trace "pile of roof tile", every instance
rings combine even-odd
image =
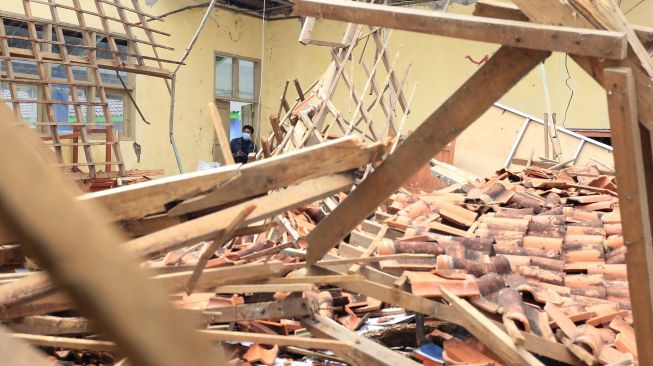
[[[125,209],[123,227],[140,237],[125,244],[142,252],[142,266],[169,289],[172,303],[194,317],[201,332],[222,344],[229,359],[247,364],[316,364],[336,362],[355,365],[389,357],[384,364],[395,364],[390,358],[402,355],[401,362],[422,361],[425,365],[448,364],[507,364],[481,340],[469,334],[455,316],[440,320],[428,312],[433,307],[447,307],[448,293],[466,300],[490,319],[501,321],[518,346],[524,343],[520,330],[567,349],[587,364],[637,360],[615,179],[590,168],[570,168],[558,171],[529,168],[519,173],[503,171],[483,182],[458,183],[445,188],[424,174],[390,197],[344,241],[313,266],[306,266],[307,236],[347,195],[341,192],[315,195],[311,189],[300,193],[318,200],[310,204],[288,204],[286,209],[276,211],[268,196],[285,197],[282,189],[261,197],[264,188],[248,188],[254,193],[240,194],[251,202],[262,202],[270,206],[261,218],[219,240],[207,240],[208,234],[197,235],[196,228],[220,234],[205,219],[231,210],[235,213],[252,211],[247,202],[203,213],[212,192],[164,207],[168,215],[163,222],[159,213],[143,218]],[[74,316],[75,305],[61,294],[49,295],[52,286],[38,274],[38,264],[30,263],[17,243],[1,247],[5,274],[0,275],[0,321],[34,345],[39,345],[55,359],[79,364],[114,363],[116,345],[99,341],[90,321]],[[190,206],[199,218],[177,221],[174,210]],[[244,175],[279,163],[270,159],[241,169]],[[145,221],[171,226],[148,233]],[[174,233],[183,229],[203,240],[192,240]],[[352,145],[352,149],[371,149],[345,140],[331,143]],[[366,335],[389,347],[379,351],[377,343],[367,344]],[[205,177],[201,174],[187,178],[190,185]],[[212,173],[216,178],[233,173],[228,170]],[[151,183],[140,188],[146,192],[158,187]],[[109,206],[117,213],[121,206]]]
[[[513,322],[520,329],[554,341],[570,340],[572,345],[579,346],[602,364],[637,358],[630,305],[621,221],[614,177],[600,175],[595,166],[582,169],[573,167],[558,172],[531,167],[518,174],[502,170],[493,178],[478,184],[455,185],[433,193],[417,194],[402,192],[394,194],[376,214],[376,226],[383,223],[395,231],[378,248],[378,254],[415,253],[436,255],[434,259],[411,259],[380,262],[381,268],[406,277],[414,295],[432,298],[442,298],[442,287],[469,301],[484,312],[503,317],[504,323]],[[480,361],[472,353],[462,353],[458,361],[473,363]]]

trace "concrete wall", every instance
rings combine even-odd
[[[305,88],[322,74],[330,62],[330,50],[325,47],[300,45],[297,41],[301,23],[296,19],[267,22],[262,26],[262,20],[220,9],[213,12],[205,30],[178,76],[175,128],[176,136],[185,170],[195,170],[198,160],[211,160],[214,134],[207,112],[207,103],[213,99],[214,69],[214,52],[220,51],[262,60],[261,131],[264,136],[270,131],[267,117],[278,110],[280,96],[285,80],[297,78]],[[389,45],[390,55],[401,54],[395,67],[401,76],[409,63],[413,63],[408,84],[418,83],[411,114],[407,120],[405,130],[413,129],[479,68],[466,57],[479,60],[495,51],[497,46],[493,45],[398,31],[394,31]],[[546,67],[553,110],[559,115],[558,122],[568,128],[609,128],[604,91],[570,60],[566,64],[564,55],[553,54],[546,63]],[[121,144],[128,169],[164,168],[167,174],[177,174],[176,163],[168,139],[168,118],[169,96],[163,80],[145,76],[137,76],[135,82],[135,98],[152,125],[148,127],[135,113],[136,139],[143,149],[141,164],[137,164],[131,145],[133,141],[126,141]],[[153,22],[156,28],[172,34],[171,37],[156,36],[159,42],[174,47],[175,51],[160,53],[163,58],[178,59],[184,50],[203,14],[204,9],[196,9],[170,16],[163,23]],[[535,69],[499,102],[539,118],[545,111],[542,83],[539,69]],[[343,22],[319,21],[315,28],[313,38],[339,42],[345,29]],[[152,6],[142,4],[144,11],[156,15],[187,5],[201,3],[193,0],[157,0]],[[653,3],[645,2],[627,15],[636,24],[653,26]],[[351,113],[356,106],[340,86],[333,101],[343,113]],[[23,12],[19,0],[4,0],[0,10]],[[360,90],[366,79],[358,65],[350,70]],[[470,13],[472,8],[453,4],[449,11],[459,13]],[[62,11],[62,18],[74,24],[74,13]],[[489,125],[483,134],[487,136],[502,132]],[[636,4],[636,0],[623,0],[622,8],[627,9]],[[571,94],[566,82],[575,93],[567,112],[566,122],[564,117]],[[34,15],[47,14],[47,7],[39,7]],[[363,47],[359,47],[353,59],[356,63]],[[288,99],[293,100],[296,95],[291,87]],[[371,63],[369,48],[364,59]],[[152,54],[146,47],[142,47],[143,54]],[[140,38],[145,38],[144,34],[136,32]],[[115,31],[123,31],[114,24]],[[91,26],[100,26],[96,20]]]

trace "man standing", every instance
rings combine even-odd
[[[238,138],[231,140],[230,145],[231,152],[233,156],[236,163],[240,163],[244,164],[248,162],[248,155],[251,153],[256,153],[257,149],[256,146],[251,139],[254,132],[253,126],[248,125],[244,125],[242,129],[242,136]]]

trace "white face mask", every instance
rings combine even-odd
[[[245,140],[250,140],[251,136],[249,133],[247,133],[243,132],[242,134],[242,138]]]

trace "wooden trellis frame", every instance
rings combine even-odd
[[[121,0],[95,0],[91,1],[69,0],[20,0],[23,8],[23,14],[0,11],[0,52],[2,62],[6,65],[4,75],[0,75],[0,82],[7,84],[11,99],[0,100],[10,103],[18,120],[21,121],[21,104],[43,105],[45,120],[36,122],[36,128],[44,128],[47,133],[42,139],[44,145],[53,148],[59,159],[58,164],[75,179],[106,178],[128,175],[125,166],[107,95],[107,86],[102,79],[100,69],[137,74],[142,74],[169,79],[172,74],[163,67],[163,63],[174,64],[178,62],[160,58],[158,50],[171,48],[157,43],[153,34],[171,36],[150,26],[147,19],[154,19],[142,11],[137,0],[132,0],[131,6],[122,5]],[[12,62],[23,61],[34,63],[39,78],[35,79],[16,76]],[[21,99],[18,95],[17,84],[37,85],[42,92],[43,99],[31,100]],[[8,35],[3,20],[13,20],[26,23],[29,37]],[[74,110],[75,123],[56,121],[55,105],[61,105]],[[70,100],[54,100],[53,91],[56,86],[67,87]],[[81,34],[82,44],[73,44],[65,41],[64,31],[72,31]],[[74,12],[78,24],[64,23],[60,17],[60,10]],[[76,80],[73,67],[85,67],[89,81]],[[34,9],[37,5],[49,11],[50,18],[41,18],[34,16]],[[29,49],[8,46],[10,40],[29,41]],[[66,76],[62,79],[54,79],[51,71],[53,67],[62,67]],[[105,118],[103,123],[88,120],[88,115],[95,115],[97,107]],[[104,159],[94,156],[92,146],[105,146]],[[144,56],[139,49],[139,45],[151,46],[154,57]],[[100,19],[101,29],[88,27],[88,19]],[[95,39],[99,36],[106,38],[108,49],[102,49]],[[87,88],[86,101],[81,101],[78,92],[80,88]],[[118,23],[125,33],[118,33],[111,29],[112,23]],[[72,148],[72,159],[64,159],[64,148]],[[104,134],[104,140],[90,140],[89,134]],[[98,52],[110,52],[110,59],[98,59]],[[127,43],[127,51],[121,51],[117,45],[117,40]],[[61,134],[59,130],[63,126],[72,128],[72,133]],[[39,38],[37,26],[51,36]],[[71,54],[75,49],[83,49],[85,55],[79,56]],[[138,39],[135,30],[145,34],[147,40]],[[79,147],[83,149],[84,161],[79,161]],[[97,171],[103,165],[104,172]],[[91,108],[90,113],[83,110]]]
[[[315,23],[309,19],[304,24],[300,38],[300,42],[313,45],[331,47],[332,62],[322,76],[307,89],[302,90],[298,80],[293,80],[299,98],[292,107],[286,98],[290,81],[286,82],[280,101],[279,113],[269,117],[273,132],[265,139],[261,139],[265,151],[259,152],[259,157],[268,153],[273,156],[323,141],[333,135],[345,135],[356,134],[369,141],[379,141],[389,137],[399,138],[402,123],[410,112],[410,102],[404,89],[407,85],[407,81],[411,66],[407,67],[400,79],[394,66],[399,55],[391,57],[387,48],[391,34],[383,39],[380,28],[369,27],[368,32],[364,34],[362,25],[350,23],[346,30],[341,44],[335,46],[330,42],[310,40],[311,28]],[[341,80],[344,84],[355,107],[351,115],[344,115],[331,100]],[[368,46],[374,54],[374,61],[371,67],[363,60],[357,62],[351,57],[355,48],[366,38],[370,39]],[[357,89],[350,74],[347,70],[350,64],[366,74],[366,81],[361,91]],[[312,98],[317,109],[310,117],[302,110],[300,103]],[[379,106],[386,121],[380,121],[384,127],[381,132],[375,130],[373,117]],[[370,101],[364,97],[369,94],[373,95]],[[383,79],[379,85],[377,80],[379,76]],[[293,113],[297,119],[292,121]]]
[[[490,60],[428,118],[420,126],[416,132],[372,173],[362,184],[309,234],[308,261],[314,263],[356,226],[434,154],[459,134],[524,76],[548,56],[548,51],[566,51],[607,90],[613,135],[621,206],[624,213],[624,238],[629,250],[626,257],[633,312],[640,364],[653,363],[653,351],[647,342],[653,337],[653,243],[651,237],[653,213],[653,164],[651,133],[653,126],[653,62],[643,43],[649,43],[652,31],[640,28],[636,32],[627,22],[616,4],[609,0],[546,0],[538,1],[514,0],[518,7],[484,2],[478,6],[476,14],[495,18],[470,17],[366,5],[341,1],[297,0],[295,14],[306,16],[319,16],[336,20],[360,22],[364,24],[504,44]],[[615,57],[599,56],[578,42],[568,49],[562,39],[577,33],[602,31],[622,32],[621,39],[627,39],[629,51],[613,49]],[[592,48],[598,53],[611,48],[604,43],[596,43]],[[550,29],[548,24],[585,29],[562,28]],[[548,30],[554,31],[555,37],[547,39]],[[496,31],[483,33],[483,29]]]

